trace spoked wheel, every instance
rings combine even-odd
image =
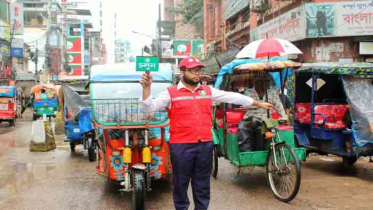
[[[277,199],[284,202],[288,202],[295,198],[298,192],[300,187],[301,175],[301,167],[298,158],[295,153],[293,149],[289,146],[285,144],[277,144],[274,150],[270,150],[270,153],[266,168],[266,172],[269,183],[272,191]]]
[[[217,146],[214,146],[213,151],[213,156],[212,171],[212,175],[215,179],[217,178],[218,170],[218,150]]]
[[[138,170],[133,170],[132,177],[133,194],[132,199],[132,204],[133,210],[144,210],[145,208],[145,200],[146,192],[145,175],[144,171]]]
[[[92,138],[91,136],[87,138],[88,148],[88,158],[90,162],[93,162],[95,159],[96,154],[94,153],[96,153],[95,150],[93,136]]]

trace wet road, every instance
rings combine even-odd
[[[95,169],[95,163],[89,163],[86,153],[82,152],[81,148],[77,147],[77,154],[70,153],[68,144],[63,142],[64,135],[56,136],[57,149],[53,151],[42,153],[29,152],[29,142],[31,134],[31,122],[18,122],[16,129],[8,127],[6,123],[0,124],[0,209],[35,210],[98,209],[131,209],[131,195],[118,193],[119,186],[109,182],[103,177],[96,174]],[[221,158],[220,161],[218,180],[212,179],[212,196],[210,208],[216,210],[277,209],[359,209],[373,209],[373,164],[369,164],[366,159],[359,160],[357,164],[346,172],[341,167],[340,158],[320,156],[312,156],[302,166],[302,182],[300,191],[296,199],[288,204],[277,201],[272,195],[269,187],[266,183],[263,168],[256,168],[251,172],[247,169],[241,174],[237,176],[237,169]],[[154,183],[153,190],[148,197],[146,203],[148,209],[173,209],[170,181],[162,181]]]

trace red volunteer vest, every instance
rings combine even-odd
[[[205,85],[198,87],[194,93],[184,88],[178,90],[176,85],[168,88],[168,91],[171,97],[171,110],[169,111],[170,125],[170,143],[197,143],[199,140],[203,142],[213,141],[211,132],[212,124],[212,96],[210,87]]]

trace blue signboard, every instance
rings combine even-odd
[[[12,57],[16,57],[20,58],[23,57],[23,48],[11,48],[11,55]]]

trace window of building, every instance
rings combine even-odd
[[[24,14],[24,25],[27,26],[40,26],[38,27],[46,26],[47,24],[47,12],[45,11],[25,11]]]
[[[81,28],[80,24],[71,24],[69,30],[70,36],[81,36]]]

